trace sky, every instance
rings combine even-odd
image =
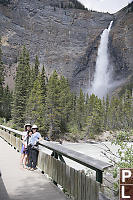
[[[91,9],[96,11],[105,12],[114,13],[118,11],[130,3],[133,0],[79,0],[83,5],[89,9]]]

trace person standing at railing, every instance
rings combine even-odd
[[[29,123],[27,123],[26,125],[25,123],[24,130],[22,137],[22,141],[23,141],[25,136],[26,136],[28,131],[31,129],[32,125]],[[24,145],[22,142],[21,155],[20,164],[23,165],[25,154],[24,149]]]
[[[41,134],[38,132],[38,128],[37,125],[33,125],[32,128],[33,133],[30,139],[29,144],[30,149],[29,154],[29,170],[35,170],[36,168],[38,156],[38,149],[39,151],[38,143],[41,139],[42,140]]]
[[[23,141],[24,147],[24,151],[23,151],[25,155],[24,158],[24,167],[26,170],[29,164],[29,151],[30,153],[29,142],[31,137],[33,133],[33,131],[32,130],[28,130],[26,137],[25,135]]]

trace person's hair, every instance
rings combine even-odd
[[[33,130],[31,129],[29,130],[28,130],[27,134],[28,136],[31,131],[33,135]]]
[[[26,125],[25,127],[25,131],[27,131],[27,126],[30,126],[31,129],[31,125]]]
[[[36,129],[36,133],[37,132],[40,130],[37,128],[31,128],[33,129],[31,130]]]

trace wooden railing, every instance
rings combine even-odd
[[[75,200],[98,200],[100,184],[102,183],[103,175],[104,170],[112,165],[110,165],[110,164],[93,158],[91,157],[67,148],[61,145],[56,143],[43,140],[38,144],[44,147],[53,151],[53,152],[52,156],[48,154],[41,150],[39,150],[38,161],[38,167],[50,177],[52,178],[54,182],[62,186],[69,194],[73,196]],[[19,151],[21,150],[22,144],[21,138],[22,132],[0,125],[0,136],[4,139],[15,148]],[[96,171],[96,180],[94,180],[81,171],[77,171],[77,170],[67,165],[66,164],[62,156],[66,157],[83,165],[87,167]],[[59,161],[57,158],[58,156],[60,159]]]

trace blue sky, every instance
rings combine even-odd
[[[90,9],[103,12],[115,13],[116,12],[127,5],[127,4],[131,2],[133,0],[78,0],[84,5],[89,9]]]

